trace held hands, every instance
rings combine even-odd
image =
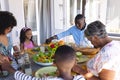
[[[1,65],[3,70],[7,70],[7,71],[12,73],[13,71],[14,73],[14,69],[13,69],[9,60],[8,57],[0,54],[0,65]]]
[[[76,65],[75,64],[72,70],[72,71],[77,73],[78,74],[82,74],[86,79],[87,80],[100,80],[98,77],[92,76],[94,75],[90,72],[89,72],[81,67],[82,66]],[[102,80],[104,79],[100,79]],[[110,79],[109,78],[109,80],[110,80]]]
[[[47,39],[46,39],[45,43],[48,44],[54,39],[57,39],[57,36],[55,35],[51,37]]]
[[[46,39],[45,43],[48,44],[53,40],[51,36],[50,38]]]
[[[73,69],[72,67],[72,71],[78,73],[78,74],[82,74],[83,75],[87,73],[87,70],[83,69],[83,67],[79,65],[75,64],[77,65],[74,65]]]

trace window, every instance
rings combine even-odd
[[[107,10],[107,14],[106,18],[107,16],[106,21],[108,28],[107,29],[109,33],[115,34],[120,34],[120,9],[119,11],[120,5],[119,6],[120,1],[118,0],[108,0]],[[116,36],[117,36],[118,35],[116,35]],[[120,38],[120,35],[119,36]]]
[[[98,20],[102,21],[107,27],[106,28],[108,33],[110,33],[110,36],[115,36],[120,37],[120,9],[119,11],[120,4],[119,6],[120,1],[118,0],[87,0],[86,5],[85,14],[86,12],[85,16],[86,14],[86,19],[87,23],[89,23],[93,21]]]
[[[30,27],[32,30],[33,35],[33,39],[38,45],[38,38],[39,34],[37,34],[37,27],[36,14],[36,0],[24,0],[24,11],[25,17],[24,15],[25,21],[25,25],[26,27]],[[39,40],[39,42],[40,42],[40,41]]]

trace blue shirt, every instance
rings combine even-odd
[[[76,26],[72,26],[72,27],[65,31],[61,33],[57,34],[58,39],[60,39],[66,36],[72,35],[75,41],[75,43],[77,46],[88,47],[86,46],[91,46],[90,40],[89,42],[86,37],[84,35],[84,30],[86,29],[82,30],[78,29]]]

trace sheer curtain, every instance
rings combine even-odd
[[[33,37],[34,41],[40,43],[44,43],[47,37],[51,35],[51,11],[50,13],[51,9],[50,11],[51,6],[50,5],[50,0],[24,0],[24,6],[25,16],[26,26],[31,27],[31,28],[33,32]]]
[[[120,0],[108,0],[107,11],[107,17],[106,19],[107,21],[106,20],[107,24],[108,27],[107,28],[108,32],[113,33],[119,34],[120,37],[120,12],[119,7],[120,9],[120,3],[119,5],[120,1]]]
[[[51,25],[51,11],[50,0],[38,0],[38,15],[39,19],[40,33],[40,42],[43,43],[45,42],[46,38],[48,38],[51,34],[51,28],[52,30]]]

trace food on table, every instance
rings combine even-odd
[[[90,58],[89,59],[86,55],[82,55],[82,53],[80,52],[76,52],[76,59],[78,63],[80,63],[88,61]]]
[[[54,54],[59,45],[58,46],[58,42],[53,42],[55,43],[50,43],[49,45],[45,46],[45,51],[44,53],[41,49],[37,54],[36,53],[33,57],[34,62],[40,65],[47,66],[48,65],[52,65],[53,63],[54,58],[53,60]],[[43,65],[43,63],[44,63],[44,64]]]
[[[35,76],[39,78],[39,77],[44,76],[57,76],[56,72],[57,68],[58,67],[52,66],[48,66],[50,67],[45,67],[41,68],[35,72]]]
[[[33,60],[37,62],[45,63],[49,63],[53,62],[54,59],[53,58],[54,53],[48,52],[49,53],[40,52],[39,53],[33,56]]]
[[[35,54],[34,50],[33,52],[32,49],[26,49],[28,50],[24,50],[26,51],[22,54],[27,53],[31,55],[34,55]]]
[[[77,48],[74,50],[82,52],[82,54],[87,55],[92,55],[97,54],[97,53],[99,50],[99,48]]]
[[[62,40],[61,39],[58,43],[58,45],[64,45],[66,43]]]
[[[36,47],[32,49],[32,51],[39,52],[40,51],[40,47]]]
[[[80,52],[76,52],[76,56],[78,57],[81,57],[82,55],[82,53]]]
[[[53,66],[48,66],[50,67],[46,67],[40,68],[40,69],[36,71],[35,76],[39,78],[39,77],[44,76],[59,76],[59,70],[58,72],[57,67]],[[75,72],[71,72],[72,75],[76,75],[76,73]]]

